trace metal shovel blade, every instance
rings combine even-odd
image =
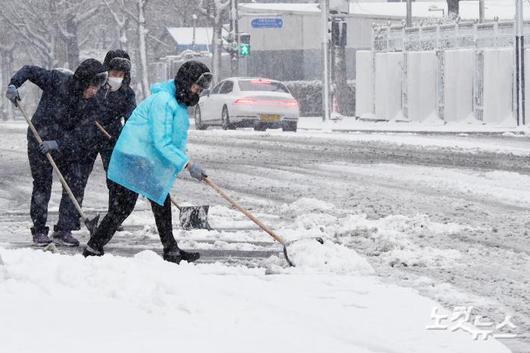
[[[196,229],[203,229],[212,230],[208,222],[208,214],[209,206],[180,206],[180,214],[179,218],[181,227],[185,230]]]
[[[310,238],[300,239],[292,241],[286,242],[283,246],[283,253],[285,258],[287,262],[290,267],[295,267],[295,265],[289,257],[288,254],[287,250],[287,246],[288,246],[298,241],[302,240],[313,239],[319,243],[322,244],[324,244],[324,242],[323,238],[319,237],[313,237],[315,238]]]
[[[97,228],[99,220],[99,214],[92,219],[85,219],[84,223],[88,230],[90,234],[90,236],[93,236]]]

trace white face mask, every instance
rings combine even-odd
[[[108,80],[109,85],[112,92],[116,91],[120,88],[122,84],[123,78],[117,77],[109,77]]]

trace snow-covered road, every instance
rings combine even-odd
[[[516,352],[530,352],[530,245],[528,232],[530,208],[530,143],[526,137],[432,136],[408,134],[374,134],[301,132],[297,133],[207,130],[190,132],[189,154],[205,168],[213,180],[290,239],[311,235],[328,237],[364,255],[375,271],[385,282],[411,288],[451,309],[456,306],[474,306],[479,313],[499,322],[508,314],[513,314],[520,339],[503,341]],[[174,194],[178,200],[195,204],[214,204],[210,217],[212,225],[217,231],[176,232],[185,247],[206,249],[259,250],[275,248],[266,234],[257,231],[233,210],[226,208],[222,199],[204,185],[195,182],[186,175],[177,181]],[[31,183],[25,153],[25,131],[22,124],[7,124],[2,129],[0,188],[0,244],[29,239],[27,210]],[[140,201],[124,232],[117,236],[116,243],[126,244],[144,242],[157,245],[148,203]],[[86,192],[85,209],[105,211],[106,195],[102,168],[99,162]],[[59,193],[52,197],[51,218],[56,217]],[[364,345],[367,351],[383,351],[381,347]],[[345,264],[335,264],[334,273],[340,273]],[[222,231],[235,224],[241,231]],[[275,282],[268,290],[273,291],[279,284]],[[17,258],[12,254],[4,257],[8,260]]]

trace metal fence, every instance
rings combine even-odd
[[[445,23],[420,25],[412,27],[407,27],[404,25],[385,25],[387,26],[374,25],[373,30],[373,50],[377,52],[400,51],[435,50],[440,50],[454,48],[480,48],[513,47],[515,30],[513,21],[496,21],[484,23],[471,22]],[[524,29],[525,34],[530,34],[530,22],[525,22]],[[530,44],[530,36],[525,36],[525,44]]]
[[[451,49],[473,49],[475,58],[473,72],[473,112],[476,120],[483,121],[484,105],[484,49],[493,48],[514,48],[515,28],[513,21],[494,21],[483,23],[479,23],[475,21],[465,22],[425,23],[407,28],[404,23],[397,25],[374,25],[372,29],[373,34],[372,53],[402,52],[404,54],[401,66],[402,70],[401,105],[403,115],[408,118],[408,89],[407,85],[408,75],[407,69],[408,53],[415,51],[432,51],[436,52],[438,64],[436,84],[437,100],[437,114],[444,121],[445,109],[444,87],[445,83],[444,68],[445,64],[444,51]],[[530,22],[524,22],[525,46],[530,48]],[[372,55],[372,74],[375,78],[375,55]],[[375,80],[372,81],[372,90],[375,96]],[[375,98],[372,103],[373,110],[375,113]]]

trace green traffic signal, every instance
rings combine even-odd
[[[250,55],[250,44],[242,43],[241,43],[239,49],[239,53],[240,57],[246,57]]]

